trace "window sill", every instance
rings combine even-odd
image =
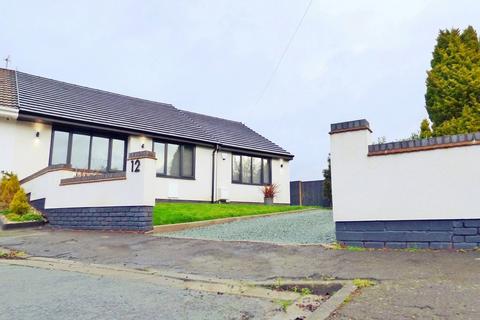
[[[156,177],[159,178],[175,179],[186,180],[196,180],[195,177],[186,177],[176,176],[172,176],[160,174],[156,174]]]
[[[267,186],[271,184],[269,183],[260,184],[250,183],[246,183],[235,181],[231,181],[232,184],[242,185],[251,186]]]

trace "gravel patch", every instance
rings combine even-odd
[[[254,241],[262,241],[279,243],[298,244],[312,244],[329,243],[335,241],[334,223],[331,211],[323,210],[313,210],[305,212],[266,217],[261,217],[217,225],[210,226],[163,234],[157,234],[157,236],[167,237],[235,241],[241,240]]]

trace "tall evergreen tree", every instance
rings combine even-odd
[[[323,172],[324,179],[323,186],[323,195],[325,199],[326,199],[330,207],[332,206],[332,195],[331,174],[331,163],[330,154],[327,159],[328,165],[327,169],[324,169]]]
[[[480,131],[480,44],[478,36],[473,27],[470,26],[461,33],[459,29],[441,30],[437,39],[437,43],[434,49],[431,64],[431,69],[427,73],[427,91],[425,97],[427,110],[432,126],[432,136]],[[422,122],[421,132],[427,128],[426,124]],[[424,131],[423,136],[429,135],[428,131]]]

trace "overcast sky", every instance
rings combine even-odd
[[[329,123],[363,118],[369,120],[375,137],[384,136],[391,140],[407,137],[418,128],[420,122],[426,115],[424,108],[425,78],[438,30],[444,28],[473,26],[480,31],[480,1],[418,1],[328,1],[314,0],[279,69],[261,100],[256,103],[310,0],[193,1],[45,1],[1,1],[0,36],[0,56],[11,55],[11,67],[29,73],[124,94],[173,104],[179,108],[240,121],[277,143],[295,155],[291,168],[291,179],[313,180],[321,178],[329,150]]]

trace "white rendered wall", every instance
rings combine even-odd
[[[17,173],[20,179],[24,178],[48,166],[52,127],[46,124],[13,120],[0,119],[0,170],[11,171]],[[151,184],[151,189],[157,199],[174,200],[210,201],[212,189],[212,156],[213,148],[196,146],[195,163],[195,180],[155,177]],[[259,186],[235,184],[231,183],[231,153],[220,151],[217,155],[217,166],[216,199],[219,199],[219,193],[220,187],[227,191],[229,201],[242,202],[263,202],[263,197]],[[288,160],[272,159],[272,181],[280,186],[280,192],[274,202],[278,203],[289,203],[290,199],[289,188],[289,164]],[[54,186],[50,180],[54,179],[59,182],[61,178],[74,176],[70,171],[62,171],[48,174],[26,184],[24,188],[33,190],[32,200],[43,198],[50,193],[49,189],[42,190],[42,185]],[[144,136],[130,136],[128,140],[128,153],[147,150],[152,150],[152,139]],[[111,185],[114,191],[119,181],[104,182],[103,186]],[[83,185],[67,188],[73,192],[81,189]],[[226,159],[222,160],[222,154],[226,154]],[[70,198],[72,194],[66,194],[66,199]],[[37,139],[36,132],[41,133]]]
[[[213,148],[211,148],[196,146],[195,151],[195,179],[182,179],[163,177],[155,177],[155,194],[157,199],[166,200],[181,200],[204,201],[211,201],[212,179],[212,156]]]
[[[478,194],[478,183],[480,179],[480,146],[470,146],[367,157],[371,136],[368,130],[331,134],[332,192],[334,221],[408,220],[449,219],[480,219],[480,198]]]
[[[45,209],[57,208],[95,207],[116,206],[153,206],[155,202],[154,182],[155,176],[155,160],[147,158],[140,159],[140,172],[133,172],[127,170],[126,175],[126,179],[122,180],[95,182],[66,185],[60,185],[60,180],[66,178],[74,177],[74,172],[65,170],[49,172],[22,185],[27,193],[31,193],[31,200],[46,198],[45,205]]]
[[[129,153],[141,151],[152,151],[153,144],[152,139],[144,136],[133,136],[133,135],[128,137],[128,143],[127,152]],[[143,144],[144,148],[141,148]]]
[[[218,153],[217,168],[218,175],[217,188],[217,198],[221,198],[221,193],[225,190],[229,195],[228,200],[234,202],[264,202],[263,195],[261,191],[261,186],[255,185],[238,184],[232,183],[231,171],[232,169],[232,154],[229,152],[221,151]],[[279,159],[272,159],[271,163],[272,167],[272,183],[278,184],[280,191],[278,195],[274,200],[275,203],[290,204],[290,188],[289,163],[287,160]]]
[[[17,173],[20,179],[36,172],[48,166],[50,148],[51,132],[51,126],[45,124],[13,120],[7,120],[3,117],[0,121],[0,170],[11,171]],[[41,133],[37,139],[36,132]]]

